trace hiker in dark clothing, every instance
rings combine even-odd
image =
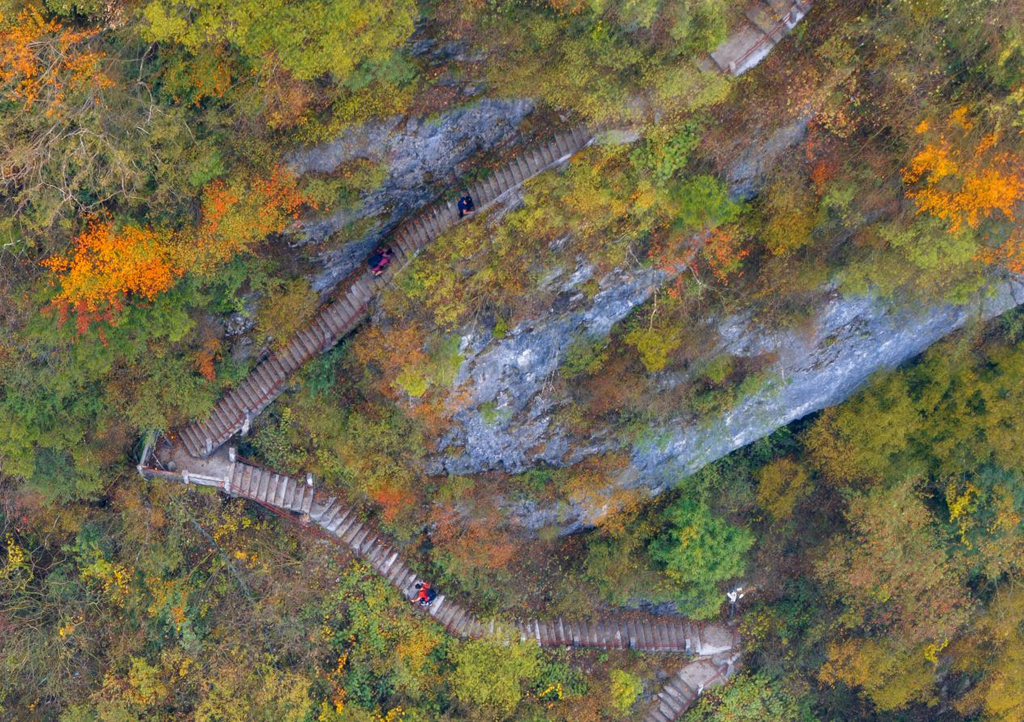
[[[475,209],[474,203],[469,193],[459,198],[457,205],[460,219],[467,215],[469,215],[473,213]]]
[[[393,253],[390,247],[384,246],[376,250],[368,259],[368,264],[372,274],[379,277],[385,270],[392,260]]]
[[[436,591],[431,586],[428,582],[416,582],[415,587],[418,591],[416,599],[420,605],[425,607],[430,605],[437,595]]]

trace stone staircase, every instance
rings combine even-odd
[[[264,358],[240,384],[222,397],[207,418],[187,425],[177,430],[177,435],[192,456],[202,458],[211,454],[237,433],[245,433],[251,421],[282,393],[288,380],[303,364],[333,347],[367,317],[369,305],[380,289],[423,247],[459,222],[455,202],[439,203],[400,225],[388,243],[395,255],[386,273],[376,278],[366,268],[351,275],[342,285],[337,300],[323,307],[306,327],[297,332],[285,346]],[[562,164],[592,141],[594,135],[581,127],[558,134],[547,143],[522,153],[490,177],[470,184],[467,188],[479,213],[513,189],[546,170]]]
[[[320,309],[312,321],[281,348],[262,359],[241,384],[223,395],[207,418],[177,429],[159,451],[148,445],[137,470],[145,477],[214,487],[231,496],[248,499],[348,547],[388,580],[410,601],[415,600],[418,577],[391,542],[336,497],[317,489],[311,476],[296,478],[241,458],[223,445],[237,433],[246,433],[253,419],[282,393],[290,377],[305,363],[333,347],[368,316],[370,303],[396,272],[422,248],[459,222],[454,202],[440,203],[401,224],[388,242],[396,255],[385,274],[375,278],[367,269],[354,273],[340,285],[334,301]],[[507,622],[482,619],[441,593],[424,612],[455,636],[471,638],[508,634],[546,646],[565,646],[695,655],[666,681],[644,716],[644,722],[675,722],[705,689],[724,684],[740,667],[739,639],[733,627],[712,623],[698,623],[677,617],[656,617],[630,612],[587,621],[531,618]],[[808,12],[813,0],[760,0],[746,12],[744,24],[698,65],[702,70],[738,76],[757,65]],[[593,132],[578,128],[556,135],[551,141],[522,154],[490,177],[467,185],[479,213],[530,178],[564,163],[594,140]]]
[[[709,57],[698,64],[703,70],[716,69],[734,76],[739,76],[754,67],[764,59],[781,39],[787,35],[806,15],[814,0],[760,0],[745,12],[745,20]]]
[[[143,476],[216,487],[229,496],[249,499],[280,514],[290,516],[304,525],[314,527],[347,547],[387,579],[410,601],[416,598],[415,583],[423,581],[408,565],[386,537],[360,518],[356,510],[329,493],[317,489],[311,476],[300,478],[281,473],[240,457],[230,448],[204,459],[195,459],[176,447],[169,446],[148,455],[138,469]],[[512,630],[523,640],[534,639],[542,646],[573,646],[609,649],[634,649],[647,652],[680,653],[705,656],[731,652],[736,648],[735,632],[721,625],[698,623],[675,617],[645,617],[641,615],[620,615],[592,621],[577,621],[560,618],[519,620],[506,624],[479,619],[454,601],[442,594],[425,611],[453,635],[471,638]]]
[[[630,649],[651,653],[677,653],[697,656],[672,675],[656,696],[643,721],[648,722],[668,722],[677,719],[706,688],[725,683],[738,668],[740,652],[736,629],[718,623],[699,623],[679,617],[654,617],[633,612],[606,616],[595,620],[574,620],[561,617],[520,619],[510,622],[482,619],[448,596],[441,594],[423,611],[454,636],[471,639],[492,636],[536,641],[540,646],[589,647],[603,649]],[[279,515],[319,532],[350,549],[392,584],[411,603],[417,598],[416,583],[422,580],[388,538],[363,519],[356,510],[329,493],[317,488],[311,475],[302,478],[284,474],[238,456],[234,448],[222,448],[206,458],[196,458],[180,446],[169,443],[146,448],[137,470],[144,477],[213,487],[230,496],[251,500]]]
[[[644,718],[644,722],[674,722],[691,706],[705,689],[724,685],[738,669],[739,661],[738,649],[696,659],[686,664],[670,677],[658,693]]]
[[[238,433],[245,433],[253,419],[282,393],[290,377],[308,361],[334,346],[367,317],[370,303],[377,293],[416,252],[460,221],[454,202],[438,203],[400,225],[389,242],[396,255],[386,273],[376,278],[366,268],[353,274],[341,284],[336,300],[320,309],[309,324],[294,335],[285,346],[264,358],[241,383],[222,397],[206,419],[198,420],[179,429],[177,434],[192,456],[205,458]],[[758,63],[807,14],[811,0],[760,0],[746,14],[746,23],[698,65],[705,70],[716,70],[738,76]],[[470,184],[466,187],[480,212],[514,188],[545,171],[563,163],[593,140],[594,134],[582,127],[556,134],[549,142],[522,153],[490,177]]]

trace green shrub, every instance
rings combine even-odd
[[[319,297],[312,289],[308,281],[303,278],[277,283],[262,300],[257,311],[256,328],[257,344],[272,338],[277,347],[284,346],[298,330],[306,325],[313,316],[319,303]]]
[[[708,230],[736,220],[740,213],[740,206],[730,199],[727,187],[720,180],[708,175],[699,175],[688,179],[680,184],[671,193],[675,206],[675,221],[677,228],[683,231],[695,231]]]
[[[566,350],[559,371],[564,378],[571,379],[596,373],[608,358],[608,348],[609,340],[605,337],[593,337],[582,333],[574,339]]]
[[[732,373],[734,365],[734,358],[727,354],[722,354],[714,358],[705,365],[701,371],[703,377],[715,384],[721,384]]]
[[[624,714],[632,708],[643,691],[643,685],[641,680],[636,674],[616,669],[611,671],[610,675],[612,703],[616,710]]]
[[[511,714],[522,700],[524,683],[532,682],[540,670],[539,648],[532,642],[522,642],[512,637],[504,640],[492,638],[469,641],[456,646],[451,656],[455,668],[451,676],[451,683],[457,698],[464,704],[474,708],[482,708],[489,711],[491,716],[503,718]]]
[[[664,566],[666,574],[680,585],[678,600],[681,610],[698,618],[710,618],[717,614],[725,595],[718,589],[718,584],[742,575],[746,568],[745,557],[754,541],[753,534],[747,529],[734,526],[714,515],[705,503],[683,498],[667,509],[665,516],[671,527],[653,540],[649,546],[651,557]]]
[[[667,330],[654,327],[649,328],[637,328],[630,331],[623,339],[626,343],[635,347],[645,368],[652,373],[662,370],[666,365],[670,354],[678,348],[682,342],[681,333],[677,330]]]
[[[642,170],[649,171],[656,182],[660,185],[665,185],[680,171],[686,166],[689,161],[691,152],[699,145],[701,137],[701,122],[695,119],[685,121],[679,128],[671,130],[656,130],[649,134],[642,145],[631,153],[631,161]]]

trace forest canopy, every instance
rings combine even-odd
[[[676,718],[689,722],[870,720],[1024,722],[1024,454],[1020,443],[1024,388],[1024,224],[1024,2],[1017,0],[268,0],[5,0],[0,3],[0,721],[588,722],[653,721],[674,680],[715,667]],[[210,489],[164,461],[216,407],[245,420],[204,470],[238,460],[335,496],[364,528],[353,552],[304,516],[230,488]],[[635,650],[539,643],[543,623],[594,632],[609,618],[627,626],[647,619],[721,632],[728,651]],[[403,595],[360,544],[372,538],[387,549],[490,633],[459,636]],[[839,404],[778,408],[792,374],[831,370],[847,397]],[[884,325],[902,356],[881,348],[843,355]],[[472,187],[501,191],[461,219],[453,209]],[[320,310],[359,307],[339,341]],[[752,435],[740,425],[758,401],[775,432]],[[427,230],[430,242],[399,249],[399,239]],[[371,257],[393,264],[374,282]],[[529,636],[514,630],[521,619],[538,620]]]

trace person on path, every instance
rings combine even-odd
[[[379,277],[385,270],[392,260],[393,252],[389,246],[382,246],[375,251],[368,259],[368,264],[372,274]]]
[[[460,220],[467,215],[471,215],[475,209],[474,203],[472,198],[467,192],[467,194],[459,198],[457,205]]]
[[[415,587],[418,591],[416,599],[420,605],[425,607],[430,605],[437,595],[436,591],[431,586],[428,582],[416,582]]]

